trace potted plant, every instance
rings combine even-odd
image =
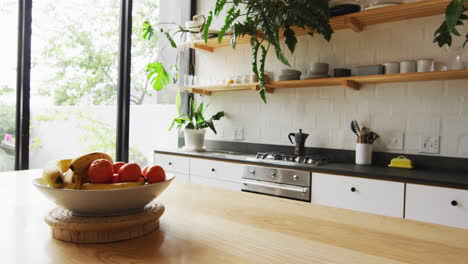
[[[283,0],[279,1],[275,0],[237,0],[233,1],[217,0],[213,11],[210,11],[204,27],[204,38],[206,43],[209,35],[209,28],[215,16],[219,16],[224,8],[228,8],[224,24],[218,34],[218,42],[221,42],[227,31],[232,31],[231,46],[235,49],[237,37],[241,37],[246,35],[250,36],[250,43],[252,47],[252,70],[259,78],[260,95],[264,102],[266,102],[266,90],[264,77],[266,57],[270,47],[273,47],[277,57],[283,64],[290,66],[281,46],[280,39],[283,38],[289,50],[293,53],[297,42],[296,36],[293,26],[307,30],[309,35],[320,34],[327,40],[331,39],[333,31],[329,23],[329,11],[328,0]]]
[[[190,151],[203,151],[204,141],[205,136],[206,128],[210,128],[216,135],[217,133],[213,121],[221,120],[220,119],[225,116],[223,111],[218,112],[209,119],[205,119],[204,113],[207,108],[203,103],[200,103],[198,107],[195,106],[194,100],[190,97],[188,113],[187,114],[179,112],[179,116],[174,119],[169,129],[170,131],[176,123],[178,130],[182,129],[184,133],[185,145],[184,149]]]

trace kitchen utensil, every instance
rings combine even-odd
[[[361,66],[357,67],[357,76],[376,75],[380,75],[384,73],[384,69],[383,65],[369,65],[367,66]]]
[[[385,74],[396,74],[400,73],[400,63],[398,62],[388,62],[383,64],[384,68],[384,70]]]
[[[49,187],[44,184],[42,178],[38,178],[33,181],[33,185],[49,199],[58,205],[70,211],[75,215],[82,216],[93,216],[91,217],[105,216],[128,215],[143,210],[143,208],[162,193],[169,185],[176,176],[168,174],[166,181],[152,184],[146,184],[138,187],[121,189],[105,190],[83,190],[61,189]]]
[[[376,140],[380,137],[377,133],[371,131],[371,133],[370,131],[367,135],[368,139],[368,143],[371,144],[373,144],[375,141]]]
[[[354,121],[351,121],[351,130],[356,134],[359,139],[360,135],[360,133],[359,135],[360,130],[359,126],[356,120],[352,120]]]
[[[296,80],[299,80],[300,79],[300,75],[286,75],[282,74],[278,76],[278,81]]]
[[[311,63],[309,68],[309,72],[307,73],[314,74],[328,74],[329,72],[329,65],[328,63],[318,62],[314,62],[316,63]]]
[[[332,76],[337,77],[347,77],[351,76],[351,70],[346,68],[335,68],[334,71],[334,75]]]
[[[309,134],[303,133],[301,128],[299,131],[299,133],[290,133],[288,136],[289,139],[292,144],[294,144],[294,143],[291,137],[294,137],[295,139],[295,148],[294,152],[296,155],[303,156],[306,154],[305,147],[305,142]]]
[[[411,73],[416,72],[416,61],[412,60],[406,60],[408,61],[404,61],[400,62],[400,73]]]
[[[434,60],[432,59],[422,59],[417,61],[417,72],[430,72],[434,71]]]
[[[355,163],[359,165],[371,165],[372,163],[372,144],[357,143],[356,146],[355,159]]]
[[[411,160],[408,159],[404,156],[399,156],[397,157],[392,159],[388,167],[399,168],[405,168],[410,169],[414,168],[414,167]]]

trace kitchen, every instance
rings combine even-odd
[[[266,84],[266,104],[252,88],[229,90],[247,86],[243,80],[251,78],[251,48],[249,43],[238,43],[235,50],[228,46],[205,44],[200,40],[194,53],[195,71],[184,80],[186,88],[195,93],[195,105],[202,103],[209,105],[205,118],[223,111],[225,116],[214,119],[215,134],[207,127],[203,149],[184,143],[183,134],[166,146],[154,146],[154,163],[163,167],[168,175],[175,175],[174,181],[156,201],[164,204],[166,212],[161,216],[159,229],[144,237],[110,244],[74,244],[53,239],[49,228],[42,218],[54,206],[35,190],[30,181],[37,176],[38,171],[6,172],[3,177],[15,175],[14,188],[2,187],[2,198],[15,197],[15,202],[4,204],[6,211],[16,217],[6,217],[6,224],[12,227],[1,241],[7,263],[33,262],[36,257],[43,262],[72,262],[68,257],[80,262],[126,263],[132,261],[143,262],[304,263],[464,263],[466,258],[468,214],[464,205],[468,202],[466,161],[468,157],[467,74],[454,66],[453,58],[465,61],[462,37],[454,37],[453,49],[440,48],[431,41],[444,16],[438,4],[451,1],[421,1],[435,5],[430,14],[415,18],[399,18],[390,22],[362,25],[362,32],[356,32],[356,22],[345,29],[336,30],[329,43],[320,36],[299,36],[294,54],[288,53],[286,44],[281,44],[292,69],[305,73],[320,63],[327,63],[332,77],[336,68],[351,68],[352,76],[326,80],[278,80],[287,67],[279,61],[273,52],[267,56],[265,71],[273,80]],[[398,62],[416,61],[432,59],[434,71],[385,74],[373,79],[367,75],[355,76],[361,66]],[[356,151],[364,126],[379,136],[373,140],[372,150]],[[207,14],[213,9],[214,1],[197,1],[196,14]],[[406,13],[416,1],[408,1],[400,6],[382,7],[378,12],[404,7]],[[223,12],[211,27],[219,29],[224,20]],[[27,248],[31,251],[30,258],[20,253]],[[29,209],[24,214],[14,211],[25,207]],[[466,33],[466,26],[459,26],[462,36]],[[399,163],[399,168],[388,168]],[[364,16],[366,11],[357,14]]]

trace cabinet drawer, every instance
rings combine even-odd
[[[155,154],[154,159],[154,164],[161,166],[165,170],[169,172],[176,172],[184,174],[189,174],[190,160],[189,158],[172,155],[159,154]]]
[[[366,212],[395,217],[403,217],[404,195],[404,183],[391,182],[387,181],[366,179],[351,177],[317,173],[312,173],[312,181],[311,202],[324,205]]]
[[[468,228],[468,191],[449,188],[428,186],[413,184],[407,184],[406,193],[406,207],[405,218],[422,221],[456,227],[464,228]]]
[[[217,161],[212,160],[204,159],[191,158],[190,163],[190,176],[194,175],[209,178],[240,183],[243,170],[243,165],[239,164]]]
[[[215,187],[239,191],[241,190],[241,184],[237,182],[224,181],[200,176],[196,176],[190,175],[190,183],[193,184],[197,184]]]

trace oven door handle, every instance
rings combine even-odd
[[[308,188],[302,187],[295,187],[290,185],[284,186],[279,185],[281,184],[269,183],[262,182],[247,180],[242,180],[242,184],[245,185],[250,185],[268,188],[277,189],[302,193],[306,193],[308,190]]]

